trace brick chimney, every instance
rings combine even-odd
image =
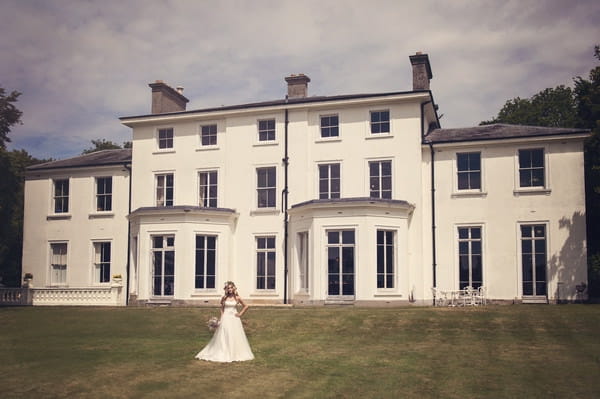
[[[430,82],[432,75],[429,59],[427,54],[423,54],[420,52],[418,52],[414,55],[409,56],[412,65],[413,79],[413,91],[422,90],[430,90]]]
[[[288,91],[287,98],[303,98],[307,97],[307,92],[308,82],[310,82],[310,78],[302,73],[297,75],[293,74],[291,76],[285,77],[285,80],[288,84]]]
[[[186,111],[186,105],[189,101],[183,94],[183,87],[178,87],[174,89],[166,84],[161,80],[156,80],[155,83],[150,83],[149,86],[152,90],[152,105],[151,114],[158,114],[171,112]]]

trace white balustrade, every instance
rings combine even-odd
[[[122,285],[114,284],[108,287],[72,287],[33,288],[33,306],[117,306],[122,305],[121,298]]]

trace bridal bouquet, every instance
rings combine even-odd
[[[207,324],[209,331],[213,332],[216,330],[220,323],[219,321],[220,320],[215,317],[211,317],[208,321]]]

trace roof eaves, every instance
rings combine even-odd
[[[423,144],[440,144],[453,143],[470,142],[487,141],[510,140],[545,137],[550,138],[557,138],[567,136],[574,136],[581,135],[582,137],[587,136],[591,133],[589,129],[570,129],[560,128],[556,130],[543,130],[531,132],[524,134],[493,134],[491,133],[484,136],[476,136],[445,138],[436,138],[435,130],[431,132],[423,138]],[[456,129],[439,129],[437,130],[458,131],[464,129],[465,133],[468,131],[473,131],[474,128],[458,128]],[[524,128],[532,128],[532,126],[524,126]],[[519,128],[516,124],[513,128]]]
[[[111,166],[129,164],[131,163],[131,159],[127,160],[101,163],[92,163],[72,165],[46,166],[48,167],[37,167],[40,165],[33,165],[25,169],[31,171],[55,170],[58,169],[70,169],[83,168],[94,167]]]
[[[147,114],[141,115],[120,117],[120,121],[131,121],[139,119],[168,116],[187,115],[224,111],[231,111],[257,108],[307,104],[323,102],[324,103],[328,102],[349,100],[367,98],[376,98],[390,96],[416,94],[431,94],[430,90],[418,90],[414,91],[389,92],[381,93],[359,94],[348,95],[328,96],[317,96],[302,98],[276,100],[270,101],[250,103],[228,106],[215,107],[158,114]]]
[[[103,150],[91,153],[65,159],[47,162],[30,166],[25,169],[27,170],[47,170],[56,169],[79,168],[90,167],[107,166],[129,164],[132,158],[130,149],[116,149],[112,150]]]

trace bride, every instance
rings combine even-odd
[[[198,359],[219,362],[245,361],[255,359],[245,334],[240,317],[247,311],[248,307],[238,294],[234,282],[228,281],[224,287],[225,294],[221,299],[221,317],[220,322],[210,342],[194,357]],[[237,311],[238,304],[242,306],[241,311]]]

